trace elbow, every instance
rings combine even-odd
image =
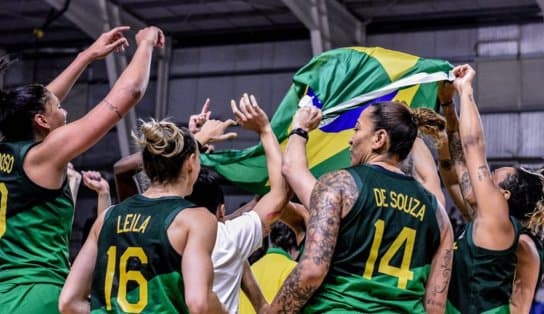
[[[209,303],[207,299],[204,295],[199,296],[195,295],[189,295],[187,296],[186,297],[186,303],[190,313],[195,314],[205,313],[209,313],[210,311]]]
[[[141,83],[136,81],[131,81],[133,82],[127,82],[121,86],[119,88],[119,93],[122,97],[126,99],[131,103],[136,103],[141,100],[141,99],[145,93],[146,87],[145,85]]]
[[[290,174],[292,169],[292,164],[288,159],[284,157],[282,161],[281,172],[283,176],[287,178]]]
[[[300,273],[300,281],[303,283],[302,286],[316,287],[316,288],[320,286],[325,278],[328,271],[328,264],[324,264],[318,265],[313,264],[310,266],[301,268]]]
[[[60,313],[64,314],[77,313],[78,313],[77,308],[74,301],[61,294],[61,296],[59,299],[58,309]]]
[[[461,137],[462,146],[465,153],[472,150],[476,149],[480,150],[485,149],[485,144],[483,136],[480,132],[476,132],[476,134],[472,134],[466,135]]]

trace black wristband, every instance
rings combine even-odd
[[[295,128],[290,132],[288,136],[290,137],[290,136],[295,134],[303,138],[304,138],[307,142],[309,138],[308,131],[305,130],[301,128]]]
[[[453,100],[445,103],[440,103],[440,106],[444,107],[453,105],[454,104]]]

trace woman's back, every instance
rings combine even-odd
[[[181,272],[182,257],[171,244],[167,235],[167,231],[178,214],[187,208],[195,206],[181,197],[173,196],[154,198],[148,198],[141,195],[137,195],[111,208],[105,217],[98,241],[98,251],[91,292],[91,310],[98,313],[112,310],[123,312],[156,313],[161,312],[188,312],[184,297],[183,276]]]
[[[351,211],[342,219],[336,246],[329,271],[324,283],[305,307],[305,313],[317,312],[340,308],[347,310],[365,312],[425,312],[423,300],[431,263],[441,241],[440,236],[441,232],[436,217],[437,200],[411,177],[390,171],[375,165],[361,165],[347,169],[357,183],[359,196]],[[344,296],[338,299],[339,294]]]

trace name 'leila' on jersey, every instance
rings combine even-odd
[[[402,193],[390,190],[391,191],[381,188],[373,188],[374,193],[376,206],[380,207],[384,207],[397,209],[418,219],[422,222],[425,214],[426,205],[416,198]]]
[[[137,232],[144,233],[150,221],[151,216],[146,216],[142,219],[141,214],[125,214],[127,215],[117,217],[117,234],[128,232]]]

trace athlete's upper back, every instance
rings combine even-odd
[[[182,258],[171,245],[167,233],[167,229],[181,210],[195,205],[180,197],[163,197],[155,199],[147,198],[141,195],[136,195],[113,207],[106,214],[98,241],[98,248],[96,264],[93,278],[91,296],[91,308],[93,313],[114,312],[155,313],[188,312],[184,297],[184,286],[181,265]]]
[[[335,249],[328,274],[324,283],[305,308],[306,312],[338,311],[373,312],[424,312],[423,297],[432,259],[440,244],[440,232],[436,217],[436,199],[411,177],[395,173],[374,165],[361,165],[346,169],[353,176],[359,191],[359,195],[351,211],[342,219]]]
[[[73,218],[73,203],[67,180],[59,190],[52,190],[41,187],[31,181],[24,172],[23,163],[28,151],[37,143],[30,141],[22,142],[0,142],[0,284],[49,283],[63,285],[69,270],[68,253],[70,234]]]

